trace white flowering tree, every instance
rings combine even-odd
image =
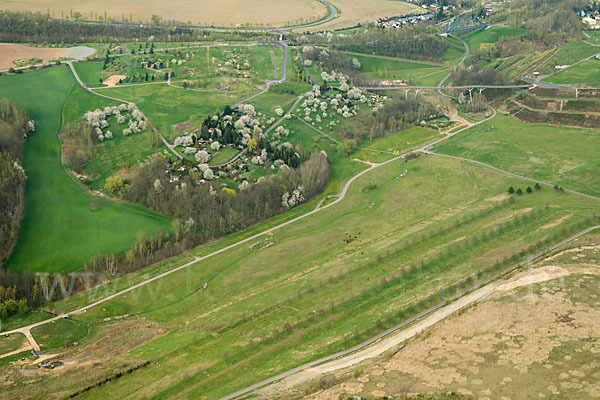
[[[207,163],[210,159],[210,155],[207,151],[203,150],[199,150],[195,155],[195,159],[199,164],[203,164]]]

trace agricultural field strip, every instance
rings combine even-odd
[[[282,28],[259,29],[255,28],[251,29],[242,28],[212,27],[214,26],[187,25],[186,28],[192,30],[196,30],[216,32],[252,32],[256,33],[261,32],[265,32],[279,34],[287,32],[294,29],[319,25],[326,23],[340,16],[339,15],[337,8],[329,2],[325,0],[317,0],[327,7],[328,15],[316,21],[311,22],[298,25],[294,25]],[[116,25],[124,27],[139,27],[140,23],[114,22],[90,21],[81,21],[82,24],[95,25]],[[158,24],[154,27],[166,29],[171,27],[170,26]]]
[[[259,392],[258,390],[270,384],[290,377],[296,374],[293,378],[294,385],[310,380],[323,373],[328,373],[354,365],[358,363],[377,356],[411,338],[418,332],[427,329],[461,309],[485,297],[491,293],[504,282],[498,279],[518,269],[576,239],[595,230],[600,229],[600,225],[594,225],[563,240],[548,248],[538,252],[492,276],[453,296],[446,301],[441,302],[357,345],[351,348],[305,364],[253,385],[221,398],[220,400],[232,400],[236,398],[243,398]],[[401,329],[425,316],[429,316],[418,323],[418,329],[413,329],[405,334],[400,333],[389,337],[372,347],[370,345],[391,334],[395,331]],[[495,280],[499,280],[491,285],[487,285]]]

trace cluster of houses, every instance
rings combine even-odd
[[[432,14],[423,14],[423,15],[403,17],[381,18],[377,19],[377,26],[383,28],[400,28],[405,25],[415,24],[419,22],[424,21],[430,20],[435,16]]]
[[[583,9],[580,13],[581,20],[584,25],[591,29],[600,29],[600,12],[596,13],[586,13]]]

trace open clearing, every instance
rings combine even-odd
[[[452,391],[477,398],[512,399],[529,398],[568,398],[591,399],[600,397],[600,365],[597,355],[600,350],[596,332],[600,329],[600,299],[596,289],[600,283],[600,235],[589,235],[578,240],[577,247],[542,262],[539,268],[521,272],[484,301],[445,320],[409,343],[398,351],[339,373],[335,387],[312,394],[307,398],[334,399],[356,396],[367,398],[395,397],[413,393],[437,393]],[[329,377],[330,381],[335,382],[337,378]]]
[[[400,15],[415,13],[425,13],[421,7],[403,1],[377,0],[364,1],[362,0],[329,0],[342,14],[338,17],[324,24],[302,29],[311,31],[330,30],[353,26],[360,22],[363,23],[373,22],[380,17]]]
[[[600,182],[598,178],[600,171],[600,164],[596,156],[600,150],[600,131],[596,130],[527,123],[522,122],[511,116],[498,115],[493,120],[471,129],[449,142],[438,145],[436,151],[446,154],[474,159],[514,173],[552,183],[571,189],[594,195],[600,194]]]
[[[544,240],[552,241],[561,230],[590,215],[597,206],[595,201],[544,189],[508,202],[503,194],[509,185],[518,186],[522,181],[483,168],[441,157],[424,156],[410,162],[396,161],[365,174],[353,183],[344,201],[322,212],[257,239],[250,245],[237,247],[79,314],[75,319],[101,327],[117,318],[128,322],[132,315],[160,325],[169,332],[127,353],[122,353],[113,360],[122,365],[132,365],[148,359],[153,362],[134,373],[87,392],[82,398],[138,398],[152,395],[164,398],[181,397],[214,399],[297,365],[351,346],[422,309],[431,298],[435,301],[452,292],[451,286],[509,257]],[[74,389],[93,384],[111,374],[108,369],[82,365],[76,372],[60,375],[65,386]],[[72,310],[107,294],[101,287],[90,293],[82,293],[54,305],[59,312]],[[128,286],[142,277],[163,270],[172,262],[182,262],[182,256],[117,280],[105,288]],[[194,255],[206,254],[249,234],[245,231],[193,250]],[[44,389],[49,377],[26,386],[32,394]],[[6,394],[22,390],[22,382],[5,385]],[[91,337],[78,347],[85,352],[85,343],[95,340],[93,328]],[[293,212],[304,212],[312,204],[306,204]],[[10,375],[12,365],[0,371]],[[115,335],[125,335],[126,330],[119,330]],[[559,225],[542,229],[560,220]]]
[[[251,0],[244,1],[234,0],[177,0],[173,2],[154,2],[150,8],[147,2],[142,0],[136,0],[128,2],[109,0],[100,4],[90,0],[53,0],[49,1],[39,0],[26,0],[16,3],[9,0],[0,0],[0,9],[47,12],[48,8],[53,17],[70,16],[70,10],[81,13],[84,19],[96,20],[100,17],[104,18],[104,14],[116,21],[122,21],[123,17],[128,20],[136,22],[149,22],[153,14],[160,16],[163,20],[174,20],[207,26],[211,25],[232,27],[249,23],[253,25],[282,26],[286,23],[300,23],[319,19],[327,14],[325,6],[316,0]]]
[[[68,68],[63,66],[49,68],[21,75],[0,77],[0,97],[6,97],[27,108],[31,116],[36,122],[36,132],[26,141],[24,163],[28,177],[26,188],[26,211],[16,247],[7,264],[8,269],[18,271],[67,272],[81,267],[92,255],[118,253],[129,248],[140,231],[145,231],[147,235],[170,229],[170,218],[133,205],[117,203],[93,196],[83,191],[75,181],[67,175],[60,161],[60,149],[57,137],[62,122],[78,122],[86,111],[107,105],[106,101],[87,93],[76,84]]]
[[[22,60],[37,59],[47,61],[59,59],[66,49],[64,48],[51,48],[33,47],[24,45],[9,43],[0,43],[0,69],[15,67],[14,61]]]

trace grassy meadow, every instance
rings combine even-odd
[[[514,173],[552,183],[570,189],[593,195],[600,196],[600,182],[597,178],[600,171],[600,162],[595,156],[600,150],[599,131],[595,130],[526,123],[509,116],[500,115],[492,120],[468,131],[448,142],[437,146],[434,150],[446,154],[474,159]]]
[[[172,126],[182,122],[188,122],[198,127],[207,116],[222,110],[225,105],[230,105],[250,95],[252,89],[248,87],[243,87],[238,91],[229,92],[225,91],[199,92],[160,85],[144,85],[132,87],[122,87],[110,89],[110,95],[119,98],[131,101],[141,108],[150,120],[167,139],[176,137],[182,133]]]
[[[26,142],[24,163],[28,178],[26,189],[26,210],[17,245],[7,264],[7,268],[16,271],[66,272],[81,268],[91,255],[122,252],[131,246],[140,230],[148,234],[170,229],[170,219],[136,206],[113,202],[87,194],[67,173],[60,162],[60,148],[57,138],[57,133],[65,121],[79,121],[84,112],[98,104],[94,96],[85,94],[76,84],[67,67],[54,67],[22,75],[0,77],[0,95],[25,106],[36,123],[36,131]],[[77,108],[64,109],[71,96],[77,96]],[[91,207],[92,201],[97,206]]]
[[[504,265],[505,260],[524,250],[536,248],[545,241],[552,242],[559,232],[584,219],[597,209],[597,202],[546,188],[510,201],[505,193],[508,186],[525,188],[527,183],[471,164],[434,156],[424,156],[409,162],[399,160],[366,174],[353,184],[344,201],[322,212],[240,246],[108,302],[74,318],[100,330],[107,318],[134,314],[167,329],[165,334],[115,359],[124,366],[151,360],[150,364],[132,374],[87,392],[83,398],[137,398],[145,396],[213,399],[302,363],[350,346],[418,311],[430,296],[442,299],[450,286],[493,265]],[[54,306],[62,312],[106,294],[100,288],[91,294],[80,294]],[[245,232],[196,249],[192,252],[200,256],[251,233]],[[117,287],[157,272],[156,266],[116,282]],[[67,385],[74,385],[87,372],[83,369],[70,376]],[[100,379],[111,372],[100,365],[94,372]]]
[[[350,56],[357,59],[361,64],[360,71],[369,78],[380,80],[392,80],[401,79],[407,81],[417,80],[425,76],[429,76],[448,69],[444,66],[428,63],[423,63],[416,61],[412,61],[400,59],[396,59],[389,57],[361,55],[354,53],[349,53]]]
[[[492,26],[485,30],[478,30],[465,33],[459,36],[469,45],[469,47],[473,52],[480,48],[481,44],[486,43],[493,44],[503,40],[527,33],[527,30],[500,26]]]

